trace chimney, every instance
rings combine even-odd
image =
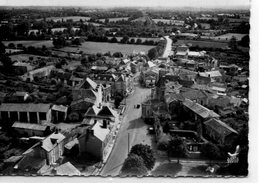
[[[52,143],[52,144],[56,144],[57,140],[58,139],[52,138],[50,138],[50,139]]]
[[[89,130],[89,134],[93,136],[94,136],[94,130],[90,129],[92,130]]]
[[[103,128],[107,128],[107,121],[105,120],[103,120]]]

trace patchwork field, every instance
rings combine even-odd
[[[3,41],[3,44],[6,46],[8,46],[9,43],[14,43],[17,47],[17,44],[22,44],[24,46],[29,47],[27,46],[42,47],[44,44],[47,47],[53,47],[52,41],[50,40],[22,40],[20,41]]]
[[[112,53],[118,52],[122,52],[124,54],[131,54],[134,52],[143,52],[147,53],[149,49],[153,48],[153,46],[139,45],[122,44],[112,43],[91,42],[83,42],[81,46],[77,47],[67,47],[60,49],[63,51],[74,52],[78,52],[83,51],[83,52],[88,54],[105,53],[110,51]]]

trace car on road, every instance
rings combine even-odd
[[[155,130],[154,127],[148,127],[148,133],[151,134],[155,134]]]

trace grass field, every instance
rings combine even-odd
[[[72,20],[75,22],[80,21],[81,18],[83,21],[88,21],[92,18],[90,17],[76,16],[68,16],[66,17],[50,17],[46,18],[46,21],[50,21],[53,20],[55,22],[62,21],[63,18],[63,21]],[[38,19],[39,21],[43,19]]]
[[[176,44],[184,44],[191,43],[193,47],[194,46],[205,47],[221,48],[225,48],[229,45],[228,44],[227,42],[222,42],[210,41],[206,41],[190,40],[178,40]]]
[[[116,18],[108,18],[109,20],[109,22],[115,22],[123,20],[127,20],[126,21],[130,18],[128,17],[120,17]],[[104,23],[105,21],[105,19],[99,19],[99,21]]]
[[[71,52],[76,52],[83,51],[83,52],[88,54],[105,53],[110,51],[112,53],[118,52],[122,52],[124,54],[131,54],[135,51],[136,52],[142,52],[140,51],[147,53],[149,49],[153,48],[153,46],[139,45],[120,44],[114,43],[110,43],[92,42],[83,42],[81,46],[77,47],[66,47],[61,49],[61,50]]]
[[[50,40],[38,40],[40,41],[36,40],[23,40],[19,41],[3,41],[3,44],[6,46],[8,46],[9,43],[14,43],[17,47],[17,44],[21,44],[26,47],[31,46],[38,47],[42,47],[44,45],[47,47],[53,47],[52,41]]]
[[[228,41],[234,36],[237,40],[238,41],[240,41],[243,37],[247,35],[248,34],[242,34],[232,33],[228,33],[226,34],[214,37],[213,39],[217,40],[221,40]]]

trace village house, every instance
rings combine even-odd
[[[210,138],[216,142],[222,145],[233,145],[234,142],[238,136],[238,132],[225,123],[218,119],[213,118],[204,122],[205,128],[205,134]]]
[[[204,77],[209,77],[211,80],[211,82],[222,82],[223,79],[222,76],[221,72],[219,70],[215,70],[213,71],[199,72],[199,74],[198,72],[199,76]]]
[[[55,132],[50,135],[42,140],[41,140],[35,144],[30,148],[23,153],[20,161],[16,163],[14,167],[13,168],[15,173],[23,172],[28,172],[32,173],[37,174],[40,169],[46,166],[48,166],[47,167],[56,165],[57,161],[62,158],[63,153],[65,136],[58,132]]]
[[[130,77],[120,73],[115,73],[111,74],[107,73],[105,74],[94,74],[92,78],[96,83],[101,84],[109,84],[111,87],[111,97],[115,97],[113,96],[117,93],[123,94],[121,95],[125,96],[130,92],[132,91],[133,87],[133,83],[131,78]]]
[[[87,129],[85,133],[78,137],[79,145],[79,149],[80,153],[89,153],[102,160],[104,160],[104,158],[108,152],[109,145],[115,136],[117,126],[119,118],[117,112],[107,106],[103,106],[100,108],[96,106],[94,106],[88,110],[85,115],[86,118],[83,120],[82,124],[86,124],[91,126]]]
[[[141,77],[145,87],[154,87],[158,81],[159,79],[159,70],[157,69],[151,69],[141,72]]]
[[[5,122],[9,120],[14,121],[42,124],[46,123],[50,123],[52,118],[51,117],[51,105],[49,104],[44,104],[24,103],[2,103],[0,106],[0,118],[2,122]]]
[[[187,58],[188,56],[189,50],[188,46],[184,45],[180,45],[182,46],[178,46],[175,51],[175,57],[178,58]]]

